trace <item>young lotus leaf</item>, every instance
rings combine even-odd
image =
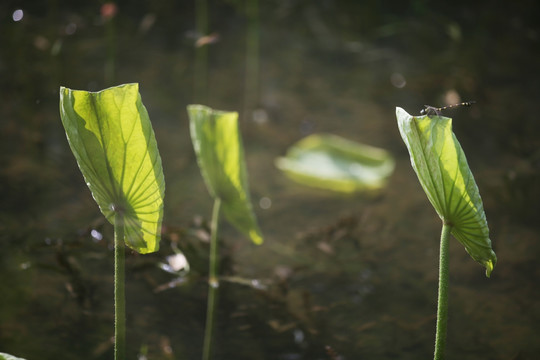
[[[358,143],[331,134],[315,134],[307,137],[294,144],[287,152],[286,156],[276,159],[276,166],[294,180],[305,185],[341,192],[349,193],[353,192],[378,189],[384,186],[388,178],[394,170],[394,160],[390,153],[385,150]]]
[[[25,360],[25,359],[17,357],[4,353],[0,353],[0,360]]]
[[[464,153],[457,139],[452,131],[452,119],[440,116],[411,116],[404,109],[397,107],[396,114],[400,133],[409,151],[412,165],[429,200],[444,223],[451,225],[451,232],[463,245],[472,258],[483,265],[486,269],[486,275],[489,277],[497,261],[496,255],[492,249],[487,222],[478,188],[468,164]]]
[[[150,253],[158,250],[163,212],[164,179],[160,157],[151,123],[138,91],[138,84],[127,84],[97,92],[73,90],[64,87],[60,87],[60,113],[70,146],[86,182],[101,211],[110,223],[114,224],[115,216],[122,216],[125,228],[125,241],[128,246],[140,253]]]
[[[263,240],[250,200],[242,140],[238,128],[238,113],[219,111],[200,105],[189,105],[187,108],[190,120],[190,133],[201,172],[211,196],[222,201],[222,207],[225,216],[237,229],[249,236],[254,243],[261,244]]]

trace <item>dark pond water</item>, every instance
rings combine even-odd
[[[155,130],[167,181],[163,237],[160,252],[146,256],[127,254],[128,355],[130,359],[196,359],[201,357],[207,292],[206,277],[207,260],[206,227],[212,205],[197,168],[188,133],[186,105],[197,101],[220,109],[240,111],[253,200],[266,242],[257,248],[224,222],[221,255],[221,272],[236,281],[222,282],[219,301],[214,359],[428,359],[433,355],[440,223],[416,179],[396,125],[395,106],[417,114],[422,107],[475,99],[474,107],[452,111],[455,132],[464,147],[481,192],[499,262],[489,280],[456,240],[451,240],[448,351],[449,359],[536,359],[540,350],[540,267],[539,263],[540,165],[538,103],[540,96],[540,3],[533,1],[495,3],[463,1],[437,5],[422,1],[385,3],[374,1],[262,1],[255,16],[244,1],[210,1],[207,38],[197,34],[195,1],[119,2],[116,14],[107,21],[96,1],[74,6],[55,1],[3,2],[0,6],[0,130],[0,350],[30,359],[111,359],[113,326],[112,227],[105,223],[86,187],[66,141],[58,113],[58,86],[95,91],[119,83],[138,82]],[[287,179],[272,164],[293,142],[313,132],[328,132],[390,150],[398,163],[389,184],[380,194],[347,196],[301,187]],[[164,285],[176,279],[156,266],[173,252],[171,243],[184,251],[193,269],[183,283],[167,289]]]

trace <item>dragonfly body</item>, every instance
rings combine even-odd
[[[444,110],[462,106],[470,106],[476,102],[474,101],[467,101],[469,102],[464,102],[443,107],[439,107],[439,108],[428,105],[424,105],[424,107],[420,112],[421,115],[435,115],[440,116],[440,113]]]

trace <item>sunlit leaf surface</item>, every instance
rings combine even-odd
[[[221,199],[223,212],[228,220],[241,231],[249,236],[254,243],[258,244],[262,243],[263,239],[252,208],[249,192],[243,146],[238,127],[238,113],[219,111],[201,105],[191,105],[187,108],[190,119],[190,128],[191,136],[200,169],[210,194],[215,198]]]
[[[385,150],[358,143],[331,134],[315,134],[307,137],[294,144],[287,152],[286,156],[276,159],[276,166],[297,182],[310,186],[346,193],[378,189],[384,186],[388,178],[394,170],[394,160],[390,153]]]
[[[400,133],[409,151],[412,165],[427,196],[442,220],[446,223],[452,225],[452,233],[464,246],[473,259],[485,266],[488,277],[497,262],[496,255],[492,249],[489,237],[489,231],[479,191],[462,149],[452,130],[452,119],[440,116],[412,116],[398,106],[396,113]]]
[[[0,360],[25,360],[25,359],[17,357],[4,353],[0,353]]]
[[[138,91],[138,84],[127,84],[97,92],[78,91],[60,87],[60,113],[70,146],[92,195],[109,222],[114,223],[115,214],[123,215],[125,227],[125,241],[128,246],[141,253],[158,251],[163,213],[164,179],[160,157],[151,123]]]

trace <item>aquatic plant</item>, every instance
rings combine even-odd
[[[286,156],[277,158],[275,162],[276,166],[292,179],[300,183],[310,186],[345,193],[376,190],[385,186],[388,178],[393,172],[395,164],[393,157],[388,151],[368,145],[351,141],[336,135],[326,134],[313,134],[300,140],[288,149]]]
[[[13,355],[8,354],[4,353],[0,353],[0,360],[25,360],[25,359],[13,356]]]
[[[212,338],[217,292],[219,286],[218,271],[218,232],[219,218],[221,209],[228,221],[240,231],[244,233],[256,244],[260,244],[264,241],[252,208],[249,192],[242,140],[238,128],[238,113],[215,110],[201,105],[189,105],[187,109],[190,120],[190,132],[199,167],[210,195],[214,198],[211,226],[210,259],[209,270],[209,292],[204,344],[203,349],[203,359],[210,359],[212,351]]]
[[[96,92],[90,92],[60,87],[60,114],[69,144],[85,180],[102,213],[114,227],[115,277],[114,303],[115,307],[115,359],[125,359],[125,304],[124,275],[125,251],[124,242],[132,249],[143,254],[158,251],[163,213],[164,179],[161,162],[154,133],[146,109],[141,100],[137,84],[126,84]]]
[[[206,101],[208,93],[208,65],[209,49],[206,43],[198,44],[196,43],[195,49],[194,70],[194,93],[195,101],[199,101],[203,102]],[[197,36],[199,36],[198,40],[206,36],[209,36],[208,31],[209,31],[208,8],[208,0],[195,0],[196,26]]]
[[[497,261],[489,236],[489,230],[479,191],[460,144],[452,131],[452,119],[438,115],[412,116],[398,106],[396,113],[399,130],[410,154],[411,163],[426,194],[442,221],[442,229],[440,243],[439,286],[435,348],[434,359],[444,359],[445,350],[448,307],[448,280],[449,276],[448,255],[449,237],[451,233],[463,246],[471,257],[485,267],[487,277],[489,277]]]
[[[245,13],[247,22],[246,37],[245,79],[244,86],[244,116],[252,115],[259,101],[260,93],[259,89],[260,66],[260,21],[259,0],[250,0],[245,5]]]

